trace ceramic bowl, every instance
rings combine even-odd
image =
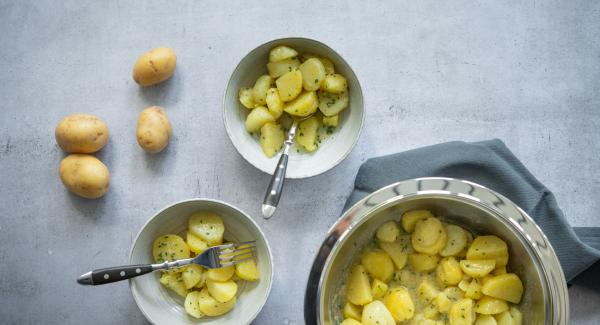
[[[301,151],[291,150],[287,169],[286,178],[302,178],[314,176],[325,172],[340,163],[351,151],[358,140],[364,121],[364,111],[362,90],[358,79],[348,63],[335,51],[326,45],[318,41],[306,38],[284,38],[271,41],[259,46],[243,57],[233,72],[227,85],[223,102],[223,115],[225,127],[228,135],[238,152],[251,164],[265,173],[272,174],[275,169],[279,155],[269,158],[261,150],[257,136],[249,134],[244,127],[244,122],[250,110],[242,106],[238,98],[239,89],[245,87],[252,87],[259,76],[267,73],[266,67],[270,50],[279,45],[286,45],[295,49],[301,54],[312,54],[327,58],[333,62],[336,72],[345,76],[348,82],[350,99],[349,107],[340,113],[340,123],[331,136],[324,140],[316,152],[310,153]]]
[[[235,325],[251,323],[260,311],[266,302],[270,292],[273,276],[273,260],[268,242],[259,227],[250,216],[233,206],[217,200],[201,199],[192,199],[173,204],[160,211],[147,221],[138,234],[133,243],[130,253],[129,264],[138,264],[153,263],[152,248],[154,239],[161,235],[174,233],[184,236],[187,228],[188,218],[191,214],[197,211],[212,211],[220,215],[225,225],[224,240],[238,242],[256,240],[257,252],[257,265],[261,276],[258,282],[242,282],[238,290],[236,306],[228,313],[218,317],[207,317],[199,319],[190,316],[185,312],[183,303],[184,299],[159,283],[160,272],[156,272],[130,280],[130,287],[136,303],[147,319],[154,324],[167,324],[171,325],[188,324]]]

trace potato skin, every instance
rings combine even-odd
[[[176,60],[177,60],[175,52],[171,49],[166,47],[160,47],[151,50],[141,55],[134,64],[133,71],[133,78],[135,82],[142,86],[149,86],[157,84],[170,78],[174,72],[176,65]]]
[[[138,143],[142,148],[145,151],[149,153],[157,153],[163,150],[168,144],[172,131],[172,127],[164,109],[158,106],[154,106],[147,108],[140,113],[137,124],[136,135]]]
[[[98,151],[103,148],[108,141],[109,133],[108,128],[105,122],[97,116],[86,114],[73,114],[65,117],[60,121],[55,130],[55,138],[58,145],[67,153],[93,153]]]
[[[93,156],[85,154],[70,154],[61,161],[59,169],[59,174],[62,182],[71,192],[85,198],[92,199],[101,197],[107,192],[110,181],[110,175],[106,166],[99,160]]]

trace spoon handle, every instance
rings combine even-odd
[[[268,187],[263,202],[262,209],[263,217],[268,220],[274,213],[279,202],[284,184],[288,161],[288,155],[290,148],[293,144],[298,123],[297,121],[294,121],[288,133],[287,139],[285,141],[285,146],[279,160]]]

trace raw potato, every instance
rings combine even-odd
[[[190,232],[187,232],[186,237],[186,242],[191,251],[197,254],[201,253],[209,247],[207,243],[203,240]]]
[[[298,70],[294,70],[284,74],[276,80],[276,85],[279,92],[280,98],[285,102],[290,101],[294,99],[301,93],[303,81],[301,72]]]
[[[362,310],[360,307],[353,304],[349,302],[348,302],[344,305],[343,312],[343,316],[346,318],[351,318],[360,321],[362,317]]]
[[[191,264],[187,266],[186,266],[183,272],[182,271],[182,276],[186,289],[190,289],[196,286],[200,282],[203,277],[203,272],[204,272],[202,267],[196,264]]]
[[[239,100],[241,104],[245,107],[249,109],[251,109],[255,108],[255,104],[253,95],[252,88],[241,88],[239,92]]]
[[[392,260],[383,250],[375,249],[364,254],[361,259],[361,263],[372,278],[378,279],[384,282],[388,282],[392,275],[394,270],[394,266]]]
[[[383,242],[379,242],[379,246],[389,255],[395,265],[396,269],[401,270],[405,266],[407,259],[407,248],[403,241],[390,243]]]
[[[463,277],[463,274],[458,261],[453,257],[444,257],[440,262],[437,268],[436,274],[439,280],[445,285],[455,285],[459,283]]]
[[[438,218],[432,217],[434,218],[428,218],[420,221],[416,224],[415,229],[411,237],[411,242],[414,249],[418,252],[430,255],[434,255],[440,252],[445,246],[447,242],[447,234],[443,225]]]
[[[108,141],[109,133],[106,123],[97,116],[86,114],[74,114],[65,117],[60,121],[55,130],[55,136],[57,144],[67,153],[93,153],[98,151],[104,147]]]
[[[403,287],[398,287],[390,290],[384,299],[384,303],[387,308],[396,322],[402,322],[410,319],[414,316],[415,307],[411,297],[407,289]],[[364,310],[363,312],[363,320],[364,318]]]
[[[489,315],[498,314],[508,310],[509,308],[508,304],[503,300],[490,297],[484,296],[479,300],[478,300],[475,306],[475,311],[480,314],[484,314]]]
[[[373,299],[368,276],[365,268],[361,265],[355,265],[351,270],[348,279],[347,283],[346,298],[349,302],[355,305],[364,305],[370,303]]]
[[[326,76],[320,88],[325,91],[330,93],[339,94],[346,91],[348,87],[346,78],[339,74],[331,74]]]
[[[440,251],[440,255],[445,257],[448,256],[456,256],[466,247],[467,243],[467,232],[462,228],[458,226],[454,225],[446,225],[446,231],[448,235],[448,239],[445,247]]]
[[[200,291],[193,291],[189,293],[188,293],[185,300],[184,305],[185,311],[190,315],[196,318],[201,318],[205,316],[200,310],[199,305]]]
[[[483,294],[488,296],[505,300],[516,304],[520,303],[522,297],[523,291],[523,285],[520,279],[516,274],[512,273],[505,274],[499,275],[490,279],[483,285],[482,290]]]
[[[274,48],[270,51],[269,56],[269,61],[272,62],[277,62],[298,56],[298,52],[295,50],[289,47],[281,45]]]
[[[348,92],[342,92],[339,94],[335,94],[327,92],[321,90],[318,91],[319,103],[318,107],[321,112],[326,116],[331,116],[338,115],[342,111],[347,108],[349,103],[349,99]]]
[[[213,297],[218,301],[223,303],[229,301],[234,298],[237,292],[238,287],[235,282],[230,280],[223,282],[208,280],[206,284],[208,291],[212,297]]]
[[[314,91],[318,90],[323,82],[326,78],[326,71],[322,61],[317,58],[310,58],[304,62],[300,65],[299,69],[302,74],[303,82],[303,88],[308,91]]]
[[[381,301],[375,300],[364,307],[361,320],[362,325],[397,325],[391,313]]]
[[[299,59],[295,58],[286,59],[278,62],[271,62],[267,63],[267,68],[269,75],[273,78],[277,78],[288,72],[290,72],[299,68],[300,64]]]
[[[283,102],[280,97],[279,94],[278,90],[275,88],[270,88],[267,92],[266,101],[267,107],[272,116],[276,119],[280,117],[283,112]]]
[[[475,314],[473,311],[473,300],[466,298],[468,299],[463,299],[453,304],[451,308],[449,313],[449,317],[450,325],[472,325],[475,319]]]
[[[256,263],[253,259],[244,261],[235,264],[235,274],[241,279],[249,281],[255,281],[259,279],[259,274]]]
[[[320,123],[317,117],[313,116],[299,123],[296,135],[296,139],[299,145],[301,145],[306,151],[310,152],[314,151],[318,148],[317,139],[317,133]]]
[[[252,90],[253,97],[255,105],[266,105],[266,100],[267,92],[271,85],[273,80],[269,75],[261,75],[256,81],[254,86]]]
[[[371,291],[374,299],[378,300],[378,299],[382,298],[387,291],[388,289],[388,285],[384,282],[381,281],[377,279],[374,279],[372,285]]]
[[[376,233],[376,237],[381,241],[390,243],[396,241],[400,234],[400,231],[397,225],[394,221],[388,221],[379,227]]]
[[[323,125],[327,126],[336,127],[338,126],[339,120],[339,115],[334,115],[334,116],[327,117],[329,116],[324,116],[322,119]]]
[[[405,212],[402,216],[401,221],[402,227],[406,232],[411,233],[413,232],[416,225],[418,221],[434,217],[430,211],[426,210],[414,210]]]
[[[415,271],[420,272],[427,272],[432,270],[436,268],[440,259],[438,255],[430,255],[418,253],[413,254],[408,254],[408,260],[409,264]]]
[[[93,199],[101,197],[108,191],[110,180],[110,175],[106,166],[99,160],[91,155],[81,154],[70,154],[61,161],[59,168],[59,174],[62,182],[68,190],[84,198]]]
[[[284,111],[289,114],[295,116],[305,117],[315,113],[319,105],[317,96],[315,92],[304,92],[295,99],[285,104],[283,108]]]
[[[175,70],[177,58],[175,53],[172,49],[164,47],[156,48],[141,55],[134,64],[133,73],[133,78],[135,82],[142,86],[150,86],[159,83],[168,79],[172,76]]]
[[[479,236],[475,238],[467,252],[467,260],[490,259],[494,259],[496,262],[496,267],[507,265],[508,259],[508,251],[507,244],[501,239],[496,236],[491,235],[489,236]]]
[[[255,132],[261,129],[263,125],[269,122],[275,122],[275,118],[270,114],[268,109],[262,106],[259,106],[252,110],[248,115],[245,122],[245,127],[248,132]]]
[[[163,150],[168,144],[172,131],[171,125],[164,109],[158,106],[153,106],[142,111],[139,116],[137,126],[136,135],[138,143],[142,148],[145,151],[149,153],[157,153]]]
[[[156,238],[153,244],[153,248],[152,252],[155,263],[162,263],[168,261],[172,261],[181,259],[185,259],[190,257],[190,251],[184,240],[180,236],[173,234],[168,234]]]
[[[461,268],[465,274],[471,277],[476,278],[480,278],[485,276],[491,272],[494,269],[496,262],[495,260],[461,260],[460,263]]]
[[[235,305],[236,301],[235,297],[227,302],[222,303],[218,301],[210,295],[206,288],[200,291],[198,302],[199,300],[199,308],[201,312],[208,316],[217,316],[222,315],[230,311]]]
[[[222,219],[215,213],[206,211],[200,211],[202,212],[197,212],[191,215],[188,222],[189,231],[212,246],[221,244],[223,240],[224,226]]]
[[[262,126],[261,130],[260,141],[260,145],[262,149],[266,156],[270,158],[274,156],[283,146],[284,142],[284,133],[280,125],[275,123],[269,122]]]

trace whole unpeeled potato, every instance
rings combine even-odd
[[[55,137],[58,144],[63,150],[69,153],[92,153],[102,149],[108,140],[109,134],[106,123],[97,116],[86,114],[74,114],[65,117],[60,121],[55,130]]]
[[[61,161],[59,169],[60,178],[64,185],[72,192],[82,197],[92,199],[102,197],[108,190],[110,179],[110,175],[106,166],[99,160],[92,155],[82,154],[70,154]]]
[[[164,109],[158,106],[153,106],[148,108],[147,108],[140,113],[137,125],[136,135],[138,143],[147,153],[157,153],[163,150],[168,144],[172,131],[171,125]]]
[[[134,64],[133,73],[133,78],[135,82],[142,86],[150,86],[161,82],[171,77],[176,67],[176,54],[172,49],[165,47],[160,47],[151,50],[141,55]]]

